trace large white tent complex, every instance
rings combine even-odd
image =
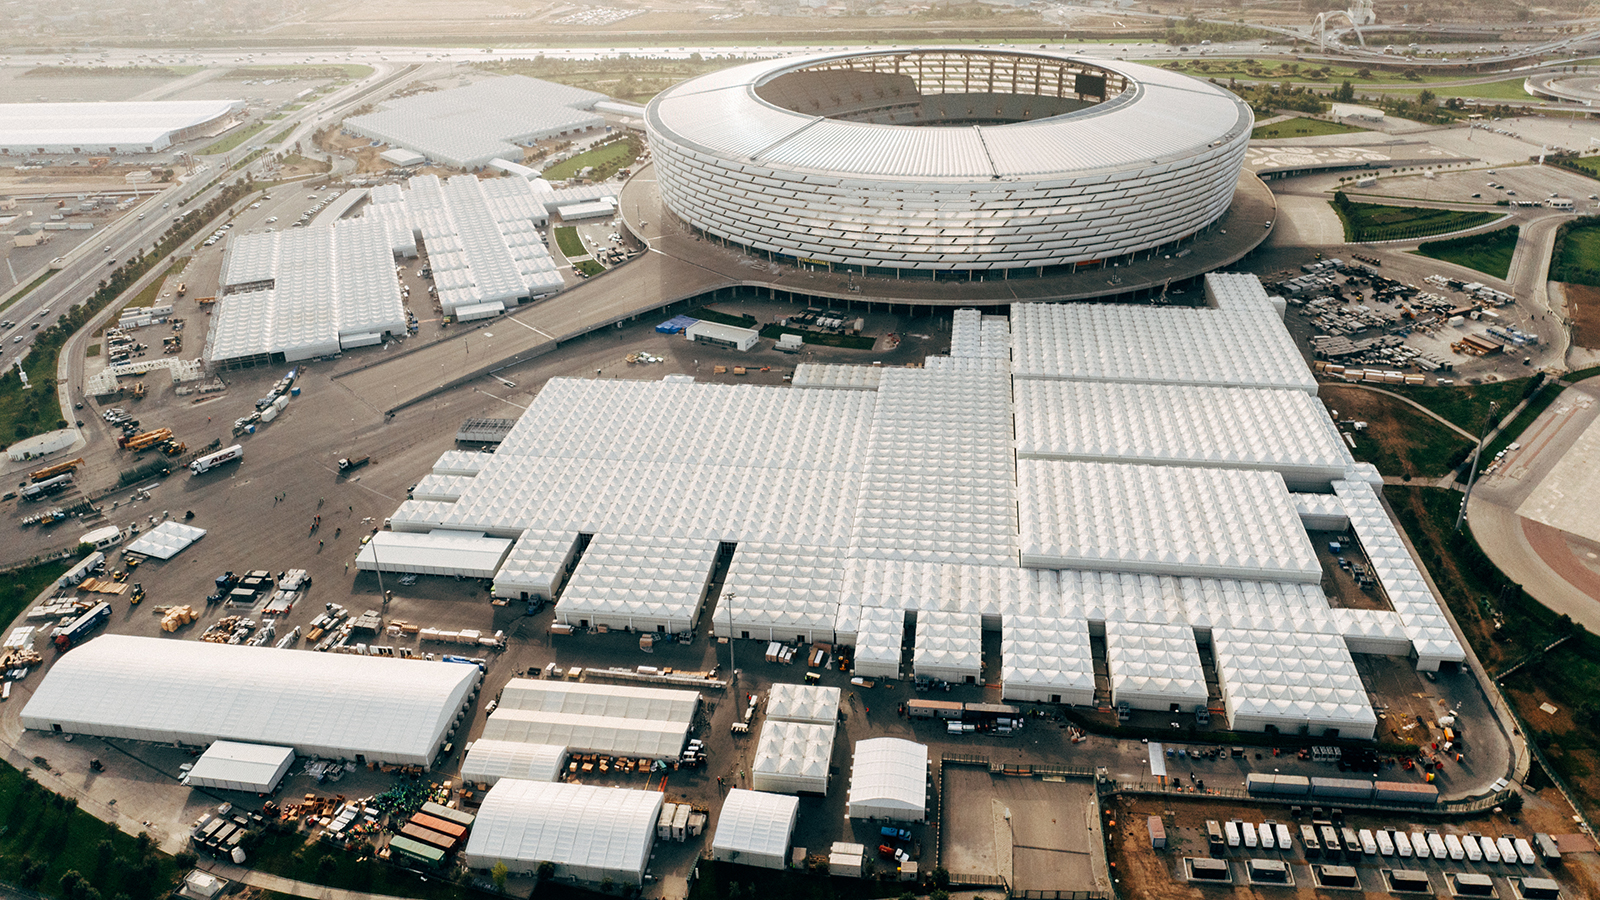
[[[470,868],[488,869],[503,861],[512,873],[532,873],[545,861],[555,865],[555,877],[593,883],[642,884],[664,799],[661,791],[643,791],[585,785],[539,782],[508,778],[500,781],[484,797],[463,853]]]
[[[687,723],[692,722],[701,700],[700,694],[694,691],[640,686],[566,682],[537,679],[517,678],[509,681],[499,696],[499,708]]]
[[[858,741],[855,745],[847,807],[847,817],[917,822],[925,820],[929,758],[927,746],[898,738],[874,738]]]
[[[53,665],[22,712],[23,726],[34,730],[199,746],[222,740],[286,746],[305,756],[428,766],[475,690],[481,675],[476,667],[450,663],[103,634],[72,650]]]
[[[562,622],[654,631],[693,623],[715,560],[726,553],[727,574],[711,620],[715,634],[741,639],[831,642],[852,647],[856,675],[891,678],[914,672],[954,680],[983,677],[983,632],[1000,631],[1001,659],[989,662],[1007,699],[1076,704],[1123,702],[1138,710],[1224,706],[1230,727],[1363,735],[1374,718],[1351,653],[1409,656],[1422,671],[1461,663],[1465,652],[1376,492],[1383,479],[1373,467],[1356,462],[1315,395],[1316,383],[1282,322],[1282,309],[1253,276],[1213,275],[1206,278],[1207,306],[1174,308],[1085,303],[1012,305],[1009,322],[964,310],[953,327],[950,356],[928,356],[922,368],[875,368],[871,374],[807,370],[805,387],[553,378],[490,457],[445,454],[433,474],[449,480],[394,511],[396,532],[460,529],[516,541],[494,579],[504,595],[554,596]],[[1327,596],[1309,530],[1347,528],[1370,562],[1387,609],[1347,609]],[[1090,639],[1106,638],[1112,697],[1096,697]],[[1199,659],[1214,656],[1221,682],[1209,690]],[[1256,636],[1267,633],[1305,652],[1282,654]]]
[[[516,743],[559,747],[577,753],[599,753],[655,757],[674,757],[683,749],[701,697],[697,692],[630,685],[612,685],[513,678],[501,692],[498,706],[488,717],[481,737],[494,745]]]
[[[841,696],[841,688],[816,685],[779,682],[773,684],[768,692],[765,713],[768,721],[784,721],[817,724],[835,724],[838,720]]]
[[[176,143],[224,131],[245,104],[239,100],[208,100],[178,101],[150,101],[57,102],[47,103],[0,103],[0,153],[25,155],[59,153],[156,153]]]
[[[797,820],[799,801],[797,797],[735,788],[729,791],[720,810],[711,843],[713,858],[722,861],[774,869],[787,868],[790,839]]]

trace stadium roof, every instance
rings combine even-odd
[[[428,765],[480,674],[475,667],[456,664],[103,634],[72,650],[53,665],[22,713],[25,728],[167,743],[208,744],[218,739],[289,746],[302,755]]]
[[[557,874],[592,882],[610,880],[637,885],[641,883],[664,799],[663,792],[507,779],[500,780],[484,797],[464,850],[469,868],[489,868],[502,861],[514,872],[534,872],[542,861],[556,864]]]
[[[383,102],[381,111],[345,120],[344,127],[355,133],[419,152],[434,160],[462,168],[475,168],[499,157],[522,159],[522,149],[517,145],[588,128],[604,126],[604,118],[589,110],[606,96],[594,92],[518,75],[493,77],[468,86]]]
[[[36,147],[116,147],[127,150],[166,146],[173,133],[218,119],[243,104],[236,100],[204,100],[200,101],[147,101],[12,103],[0,104],[0,148],[17,149],[25,152]]]
[[[1089,173],[1196,154],[1229,133],[1248,128],[1250,114],[1238,98],[1221,88],[1179,73],[1118,61],[1093,60],[1091,68],[1132,82],[1129,88],[1101,103],[1063,115],[993,126],[920,124],[916,127],[892,127],[787,109],[759,97],[762,87],[791,72],[838,63],[861,66],[863,57],[881,57],[909,72],[918,59],[943,54],[972,59],[971,72],[983,72],[985,61],[1040,60],[1050,67],[1083,63],[1057,54],[946,48],[919,48],[909,51],[868,51],[765,60],[711,73],[666,89],[651,102],[646,113],[651,126],[706,154],[816,170],[820,174],[852,174],[888,179],[1006,179],[1071,169]],[[948,93],[992,93],[1001,87],[945,84]]]

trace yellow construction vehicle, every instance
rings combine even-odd
[[[30,474],[31,481],[36,483],[63,474],[73,471],[85,462],[82,458],[72,460],[60,463],[35,471]]]

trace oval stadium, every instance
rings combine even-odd
[[[1100,62],[1040,51],[922,48],[842,53],[756,62],[694,78],[664,91],[649,103],[645,118],[662,199],[669,210],[700,233],[790,262],[823,263],[881,275],[993,270],[1044,275],[1171,249],[1219,220],[1231,203],[1254,120],[1249,106],[1224,88],[1184,75],[1138,64]]]

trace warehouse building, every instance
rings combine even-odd
[[[516,541],[494,580],[502,596],[556,596],[560,622],[648,631],[685,629],[703,612],[704,585],[719,554],[729,554],[725,590],[710,621],[716,634],[742,640],[824,642],[853,647],[855,674],[902,678],[903,647],[912,644],[911,671],[948,680],[984,679],[983,633],[1000,631],[999,677],[1005,698],[1088,705],[1095,700],[1091,637],[1105,638],[1114,697],[1131,708],[1164,711],[1222,704],[1232,728],[1371,739],[1377,725],[1352,653],[1407,657],[1423,672],[1461,663],[1465,652],[1378,497],[1381,474],[1353,459],[1315,393],[1316,383],[1282,323],[1282,309],[1253,276],[1213,275],[1206,278],[1207,306],[1180,308],[1087,304],[1015,304],[1008,319],[962,313],[950,356],[928,356],[922,368],[878,368],[870,378],[847,371],[808,371],[795,387],[582,379],[551,379],[490,458],[441,457],[438,490],[399,505],[392,522],[399,533],[465,528]],[[1330,601],[1308,531],[1349,527],[1392,609],[1344,609]],[[1219,688],[1209,692],[1199,659],[1215,658]]]
[[[928,773],[928,751],[927,746],[896,738],[875,738],[856,742],[847,805],[847,817],[852,818],[920,822],[925,820]]]
[[[470,744],[463,762],[461,776],[464,783],[493,785],[503,778],[550,782],[557,781],[567,758],[567,750],[564,746],[481,739]]]
[[[216,306],[205,351],[206,362],[212,366],[235,366],[298,361],[380,343],[393,335],[405,333],[407,321],[386,232],[375,220],[338,221],[337,225],[240,235],[228,241],[220,280],[221,294]]]
[[[548,138],[568,137],[604,127],[604,118],[592,111],[596,103],[606,98],[602,94],[517,75],[490,78],[468,86],[385,101],[379,111],[345,120],[344,127],[349,132],[420,153],[436,163],[466,169],[482,167],[498,157],[523,159],[522,147]]]
[[[481,676],[477,667],[447,663],[103,634],[72,650],[52,666],[21,714],[25,729],[203,747],[219,740],[286,747],[303,756],[368,762],[428,766],[474,696]]]
[[[235,125],[245,102],[238,100],[210,100],[202,101],[131,101],[103,102],[0,103],[0,155],[153,153],[184,141],[219,135]]]
[[[758,791],[793,794],[798,793],[826,794],[836,729],[836,724],[818,724],[774,720],[769,718],[763,726],[751,764],[751,785]]]
[[[697,692],[635,686],[579,683],[514,678],[501,692],[498,706],[487,718],[481,738],[494,743],[487,750],[501,751],[499,744],[547,745],[578,753],[598,753],[661,758],[677,756],[685,746],[701,698]]]
[[[608,881],[622,885],[642,885],[664,800],[661,791],[645,791],[562,783],[546,783],[506,778],[486,793],[463,853],[469,868],[488,869],[503,861],[511,873],[533,873],[545,862],[554,864],[556,878],[592,883]]]
[[[712,841],[712,855],[715,860],[773,869],[787,868],[790,842],[797,819],[799,801],[797,797],[734,788],[729,791],[720,811]]]

